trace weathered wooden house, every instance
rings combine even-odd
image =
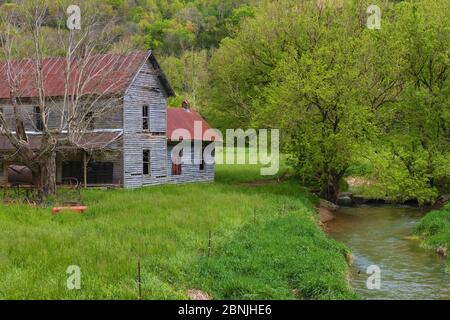
[[[57,150],[56,161],[56,177],[59,184],[73,178],[86,185],[118,185],[128,188],[159,184],[210,181],[214,181],[214,164],[206,163],[202,160],[203,154],[192,148],[190,154],[181,154],[181,164],[174,162],[171,156],[172,148],[180,141],[174,141],[172,133],[178,129],[188,130],[194,138],[194,121],[201,121],[203,131],[210,129],[208,125],[199,114],[186,105],[182,108],[169,108],[166,102],[174,93],[152,52],[129,53],[120,58],[128,61],[126,70],[120,70],[127,74],[129,80],[114,87],[112,94],[120,96],[121,105],[98,118],[92,119],[88,130],[84,132],[76,147],[72,146],[62,147]],[[21,96],[23,103],[24,122],[29,138],[29,143],[37,148],[40,144],[42,136],[39,131],[39,111],[33,103],[37,97],[34,90],[24,91]],[[0,111],[10,123],[12,129],[14,126],[10,94],[10,89],[5,80],[5,69],[0,66]],[[64,88],[58,81],[63,76],[54,73],[63,72],[64,68],[56,69],[46,81],[47,93],[55,101],[64,95]],[[8,139],[0,133],[0,153],[7,154],[15,151]],[[12,163],[1,163],[0,179],[6,182],[14,167]],[[49,116],[49,126],[61,127],[60,117],[56,114]],[[58,58],[50,58],[44,61],[44,67],[48,65],[58,65]],[[215,139],[204,139],[202,134],[201,143],[204,147]]]

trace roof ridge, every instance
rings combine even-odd
[[[123,56],[127,56],[141,54],[146,54],[150,51],[140,50],[133,50],[135,51],[120,53],[122,52],[118,52],[98,53],[92,54],[84,58],[89,58],[96,57],[112,55]],[[25,57],[21,58],[17,58],[9,59],[12,61],[31,61],[36,60],[36,58],[28,57]],[[68,57],[64,56],[50,56],[46,57],[43,57],[42,60],[48,60],[57,59],[57,60],[61,59],[65,59]],[[5,62],[8,60],[6,59],[0,59],[0,63]]]

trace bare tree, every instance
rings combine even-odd
[[[57,28],[48,28],[49,19],[56,19],[49,12],[49,6],[46,0],[24,0],[16,5],[10,5],[0,13],[0,37],[3,60],[0,65],[0,75],[4,74],[9,89],[9,103],[13,111],[9,118],[0,112],[0,134],[4,135],[15,151],[0,155],[1,158],[28,166],[32,172],[34,182],[43,197],[56,193],[56,153],[61,148],[69,148],[86,149],[90,148],[85,136],[92,130],[92,120],[97,119],[107,119],[122,103],[121,91],[131,79],[132,74],[126,71],[137,61],[133,55],[105,54],[113,42],[114,20],[102,20],[95,8],[83,8],[81,29],[68,30],[65,26],[65,8],[60,8],[60,15]],[[58,54],[58,58],[50,58],[55,50]],[[57,48],[52,47],[55,43],[59,44]],[[26,130],[31,124],[32,130]],[[30,105],[34,107],[30,113]]]

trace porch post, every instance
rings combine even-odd
[[[83,151],[83,172],[84,184],[84,188],[87,188],[87,152],[85,151]]]
[[[5,200],[7,198],[8,184],[8,170],[9,164],[6,162],[4,162],[3,165],[3,176],[4,194],[3,196]]]

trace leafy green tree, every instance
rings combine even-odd
[[[373,113],[370,102],[370,94],[364,85],[370,81],[368,73],[364,72],[364,60],[366,56],[364,31],[365,27],[358,18],[358,7],[348,3],[343,7],[332,6],[317,8],[314,2],[288,8],[293,15],[288,21],[295,26],[295,30],[285,42],[286,47],[271,74],[270,84],[265,86],[252,106],[255,111],[254,124],[279,127],[283,129],[285,150],[290,154],[291,161],[304,181],[320,187],[321,196],[333,202],[337,201],[341,182],[348,168],[365,149],[365,144],[377,131],[374,125]],[[295,18],[296,14],[300,15],[301,19]]]
[[[317,6],[315,1],[294,2],[288,1],[266,2],[253,19],[245,22],[236,38],[223,41],[222,46],[213,57],[211,64],[211,75],[213,86],[211,107],[218,110],[215,104],[222,106],[218,117],[225,124],[233,122],[244,127],[253,126],[282,128],[284,149],[291,155],[292,162],[305,182],[317,184],[321,189],[322,196],[335,202],[337,198],[341,179],[369,136],[375,134],[373,112],[367,95],[370,90],[363,90],[370,79],[363,69],[365,46],[363,41],[365,25],[361,23],[358,13],[359,7],[350,2],[345,6]]]
[[[383,126],[386,132],[372,160],[374,167],[372,178],[380,184],[379,188],[384,190],[386,195],[401,199],[417,199],[421,202],[431,201],[440,193],[449,192],[448,179],[450,175],[450,81],[449,76],[450,58],[450,18],[448,14],[450,10],[450,2],[443,0],[433,0],[429,1],[405,1],[395,6],[395,18],[391,32],[397,40],[401,38],[403,89],[396,102],[377,109],[377,116],[384,121]]]
[[[369,160],[371,164],[370,177],[383,194],[401,199],[417,198],[420,202],[431,200],[437,193],[437,185],[447,182],[449,163],[448,139],[449,135],[449,91],[448,87],[449,31],[448,14],[449,2],[444,0],[422,1],[407,1],[397,4],[378,2],[383,12],[382,28],[377,30],[366,29],[367,9],[371,1],[329,2],[318,6],[316,1],[291,2],[287,1],[267,2],[257,10],[254,18],[244,22],[235,37],[223,40],[221,47],[212,57],[210,75],[212,87],[207,112],[221,125],[278,127],[282,129],[284,150],[291,155],[291,159],[303,181],[319,185],[323,196],[330,200],[336,200],[340,182],[350,165],[363,159]]]

